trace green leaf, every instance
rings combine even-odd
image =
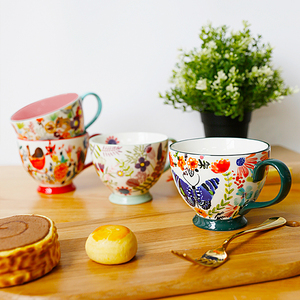
[[[165,104],[171,105],[176,109],[182,109],[183,111],[194,110],[202,112],[211,112],[221,116],[226,116],[243,120],[245,111],[252,111],[293,93],[292,89],[285,85],[279,69],[275,69],[272,64],[272,47],[268,44],[261,42],[262,35],[253,36],[248,25],[245,21],[241,30],[233,30],[225,25],[215,27],[211,25],[200,27],[200,47],[186,51],[180,50],[179,57],[171,74],[171,88],[163,94],[159,92],[159,97],[163,99]],[[197,84],[205,81],[205,85]],[[220,76],[221,70],[225,76]],[[225,175],[229,176],[230,172]]]
[[[18,128],[18,129],[22,129],[24,127],[24,123],[16,123],[16,124]]]

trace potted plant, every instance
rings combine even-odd
[[[163,95],[159,94],[160,98],[165,99],[164,103],[172,105],[185,111],[189,109],[199,111],[203,122],[206,136],[236,136],[247,137],[248,124],[251,118],[251,112],[271,102],[278,101],[296,91],[285,85],[279,69],[274,69],[271,63],[272,49],[270,45],[261,43],[261,34],[256,38],[251,35],[248,22],[243,21],[243,30],[229,33],[226,25],[214,28],[211,24],[202,27],[199,36],[202,42],[201,47],[187,52],[180,50],[179,60],[176,65],[171,78],[172,87]],[[225,131],[228,121],[234,124],[228,126],[229,131]],[[241,126],[246,122],[245,129]],[[238,132],[233,131],[238,128]]]

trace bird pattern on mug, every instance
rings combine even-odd
[[[64,185],[71,181],[84,167],[85,160],[88,147],[88,138],[85,136],[80,144],[67,144],[65,143],[60,146],[52,141],[43,141],[40,147],[29,147],[29,144],[25,141],[19,144],[19,152],[24,168],[31,176],[42,184],[51,186]]]

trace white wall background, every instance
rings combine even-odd
[[[200,44],[198,34],[201,26],[210,21],[216,26],[225,24],[236,30],[242,29],[242,20],[250,21],[252,34],[262,34],[264,42],[269,42],[275,47],[273,63],[277,67],[282,67],[284,80],[290,86],[299,86],[300,78],[300,3],[293,0],[218,0],[63,0],[42,1],[38,0],[0,0],[0,150],[0,165],[21,164],[16,145],[16,137],[9,120],[12,114],[22,107],[32,102],[62,93],[75,92],[81,94],[90,91],[100,94],[103,104],[103,110],[99,118],[88,130],[90,134],[98,132],[143,131],[161,132],[177,139],[205,136],[199,113],[185,113],[163,104],[163,100],[158,97],[158,93],[169,89],[169,79],[177,58],[178,48],[190,49]],[[300,93],[288,97],[280,103],[270,105],[254,112],[250,126],[249,137],[262,139],[274,144],[278,144],[300,152]],[[94,114],[95,104],[92,98],[84,106],[85,118],[89,119]]]

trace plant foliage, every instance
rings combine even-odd
[[[210,112],[220,116],[243,119],[245,111],[252,111],[275,101],[280,101],[284,97],[297,91],[285,85],[279,69],[274,69],[271,63],[272,49],[270,45],[261,43],[261,34],[256,38],[251,35],[248,22],[243,21],[243,30],[229,33],[226,25],[214,28],[210,24],[202,27],[199,36],[202,42],[200,49],[195,48],[187,53],[180,49],[179,60],[176,65],[171,78],[172,88],[164,94],[159,94],[160,98],[165,98],[164,103],[172,105],[185,111],[189,109],[204,112]]]

